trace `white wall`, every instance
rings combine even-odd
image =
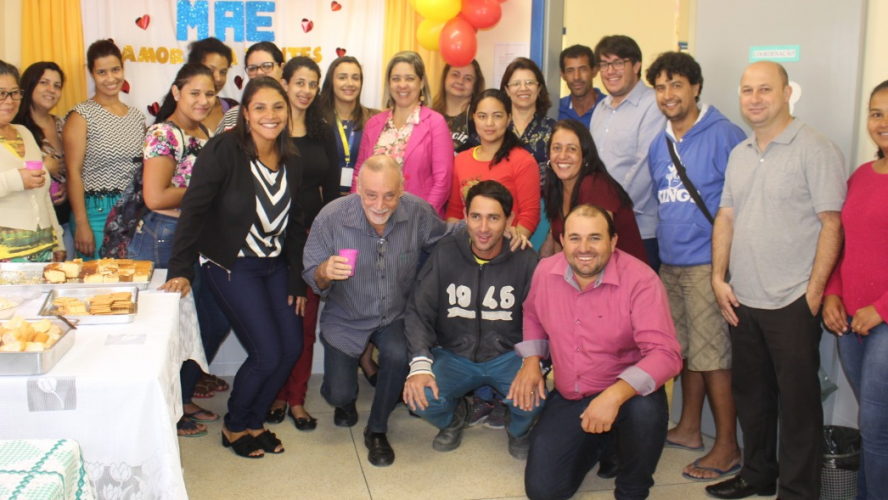
[[[0,28],[2,28],[2,34],[0,34],[0,59],[17,67],[21,67],[21,50],[20,46],[21,36],[22,0],[0,0],[0,12],[2,12],[2,16],[0,16]]]

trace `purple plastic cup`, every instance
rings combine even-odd
[[[358,249],[339,249],[339,256],[346,258],[349,261],[346,263],[352,266],[349,276],[355,276],[355,270],[358,253]]]
[[[28,170],[43,170],[43,162],[41,161],[25,161],[25,168]]]

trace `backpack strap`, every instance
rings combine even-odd
[[[671,158],[678,174],[685,188],[697,206],[710,223],[714,225],[714,219],[704,202],[700,194],[688,176],[685,168],[677,154],[674,143],[669,140],[668,136],[664,136]]]

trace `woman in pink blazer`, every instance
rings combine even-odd
[[[359,170],[366,159],[373,155],[384,154],[392,157],[401,165],[405,180],[405,190],[429,202],[443,218],[444,208],[451,190],[454,155],[453,143],[449,129],[443,116],[422,104],[430,102],[430,92],[423,61],[416,52],[405,51],[396,54],[388,64],[386,72],[388,84],[382,97],[390,109],[373,117],[366,123],[353,178],[352,192],[356,191]]]

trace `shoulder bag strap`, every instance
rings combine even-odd
[[[674,143],[670,141],[668,137],[664,137],[672,160],[678,174],[685,188],[697,206],[711,224],[714,224],[714,219],[704,202],[700,194],[688,176],[685,167],[681,162],[676,152]]]

